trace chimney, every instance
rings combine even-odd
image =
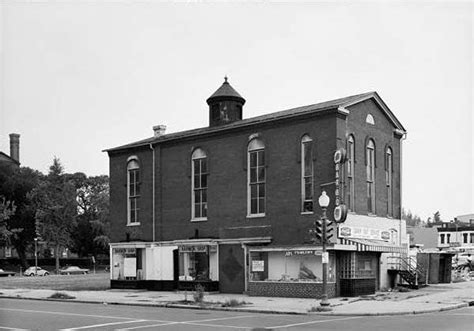
[[[166,126],[164,125],[155,125],[157,126],[153,126],[154,136],[155,137],[159,137],[165,134],[166,128]]]
[[[10,157],[15,160],[15,161],[20,162],[19,148],[20,142],[19,140],[20,136],[21,135],[14,133],[12,133],[8,136],[10,136]]]

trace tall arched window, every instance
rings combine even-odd
[[[139,209],[140,187],[140,172],[138,160],[134,158],[127,163],[127,184],[128,206],[128,221],[127,219],[129,225],[135,224],[139,224]]]
[[[248,143],[248,216],[265,216],[265,197],[266,193],[265,186],[265,147],[262,141],[255,138]]]
[[[367,172],[367,198],[368,212],[375,215],[375,145],[372,139],[369,139],[367,143],[366,150],[366,160],[367,164],[366,168]]]
[[[301,141],[301,179],[302,201],[302,212],[307,212],[305,213],[313,212],[313,168],[312,145],[312,139],[308,135],[304,135]]]
[[[393,161],[392,149],[389,146],[386,151],[386,180],[387,202],[387,215],[389,216],[393,216],[393,204],[392,183]]]
[[[353,135],[349,135],[347,143],[347,163],[348,185],[348,197],[347,201],[348,205],[348,209],[351,211],[355,211],[355,188],[354,184],[355,152],[355,143]]]
[[[193,152],[192,157],[192,179],[193,177],[192,186],[192,220],[203,220],[207,219],[207,189],[208,185],[207,180],[208,175],[207,156],[205,152],[199,148]]]

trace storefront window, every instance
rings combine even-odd
[[[179,281],[218,281],[217,264],[217,246],[199,245],[183,245],[179,247]]]
[[[296,282],[322,282],[322,259],[321,252],[314,250],[292,250],[288,251],[255,251],[250,253],[250,281],[273,281]],[[328,282],[335,282],[335,271],[334,256],[330,255],[328,266]]]

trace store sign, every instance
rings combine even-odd
[[[341,238],[348,238],[371,239],[387,241],[391,240],[390,239],[390,232],[377,229],[363,227],[345,226],[339,226],[338,231],[338,236]]]
[[[322,255],[322,263],[326,263],[325,264],[329,263],[329,254],[328,252],[324,252]]]
[[[125,258],[124,261],[124,277],[136,277],[136,258]]]
[[[321,253],[321,251],[317,250],[295,250],[293,251],[287,251],[285,252],[285,256],[306,255],[320,255]]]
[[[135,255],[136,253],[136,249],[134,248],[114,248],[114,254],[131,255]]]
[[[262,260],[253,260],[252,263],[252,272],[263,272],[264,270],[264,261]]]
[[[208,246],[206,245],[180,245],[179,248],[179,252],[182,253],[207,253],[208,251]]]

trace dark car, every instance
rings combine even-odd
[[[89,269],[80,268],[77,266],[70,266],[60,270],[60,274],[62,275],[81,274],[87,274],[89,271]]]

